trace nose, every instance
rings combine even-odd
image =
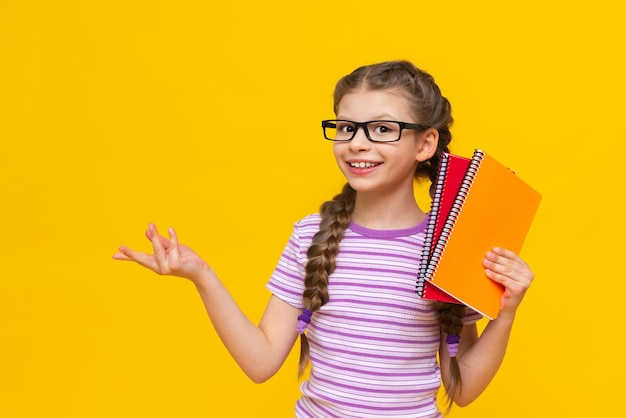
[[[355,135],[349,143],[350,149],[354,151],[360,151],[370,149],[371,143],[367,137],[366,132],[367,127],[363,126],[358,126]]]

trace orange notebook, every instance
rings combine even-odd
[[[482,150],[476,150],[470,162],[445,221],[438,231],[427,231],[427,235],[433,235],[427,266],[420,270],[418,281],[423,280],[462,303],[481,313],[489,319],[495,319],[499,312],[503,287],[486,277],[482,263],[486,252],[497,246],[519,253],[528,232],[541,200],[541,195],[510,170]]]

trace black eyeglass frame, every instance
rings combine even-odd
[[[402,131],[405,129],[415,129],[426,130],[430,128],[423,125],[405,122],[390,120],[376,120],[361,122],[356,122],[348,120],[322,120],[322,126],[325,140],[326,139],[333,142],[350,142],[356,135],[359,128],[362,128],[368,140],[375,143],[390,143],[399,141],[402,136]],[[378,122],[395,123],[399,125],[400,129],[398,139],[391,141],[378,141],[371,138],[367,125],[374,122]],[[339,140],[327,137],[326,128],[336,128],[337,122],[347,122],[353,125],[355,129],[352,135],[349,139],[343,139]]]

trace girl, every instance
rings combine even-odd
[[[481,316],[461,305],[428,302],[416,295],[415,288],[428,214],[417,205],[413,194],[414,179],[434,178],[442,152],[447,152],[450,141],[451,108],[431,76],[403,60],[361,67],[338,81],[334,94],[335,120],[322,121],[325,138],[334,141],[334,156],[347,181],[341,193],[322,205],[320,212],[298,221],[267,287],[273,293],[258,326],[245,317],[209,265],[189,248],[179,243],[175,231],[169,228],[169,238],[160,235],[153,224],[146,233],[155,253],[148,254],[121,247],[113,258],[133,261],[159,274],[185,277],[195,284],[217,333],[238,364],[254,382],[264,382],[281,367],[299,334],[301,338],[301,373],[311,361],[310,378],[302,383],[302,396],[296,404],[296,417],[441,417],[435,398],[442,381],[450,403],[464,406],[476,399],[494,377],[503,359],[517,308],[534,276],[519,255],[497,247],[486,254],[483,263],[487,277],[505,286],[499,316],[487,325],[479,339],[475,323]]]

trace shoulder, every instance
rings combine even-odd
[[[303,228],[311,227],[315,227],[319,228],[320,220],[321,222],[321,217],[319,213],[314,213],[308,215],[296,222],[296,227]]]
[[[294,226],[294,232],[301,236],[312,235],[319,231],[321,217],[318,212],[314,214],[310,214],[296,222]]]
[[[295,222],[287,247],[296,253],[306,254],[307,249],[311,245],[314,235],[318,232],[321,218],[319,214],[311,214]]]

